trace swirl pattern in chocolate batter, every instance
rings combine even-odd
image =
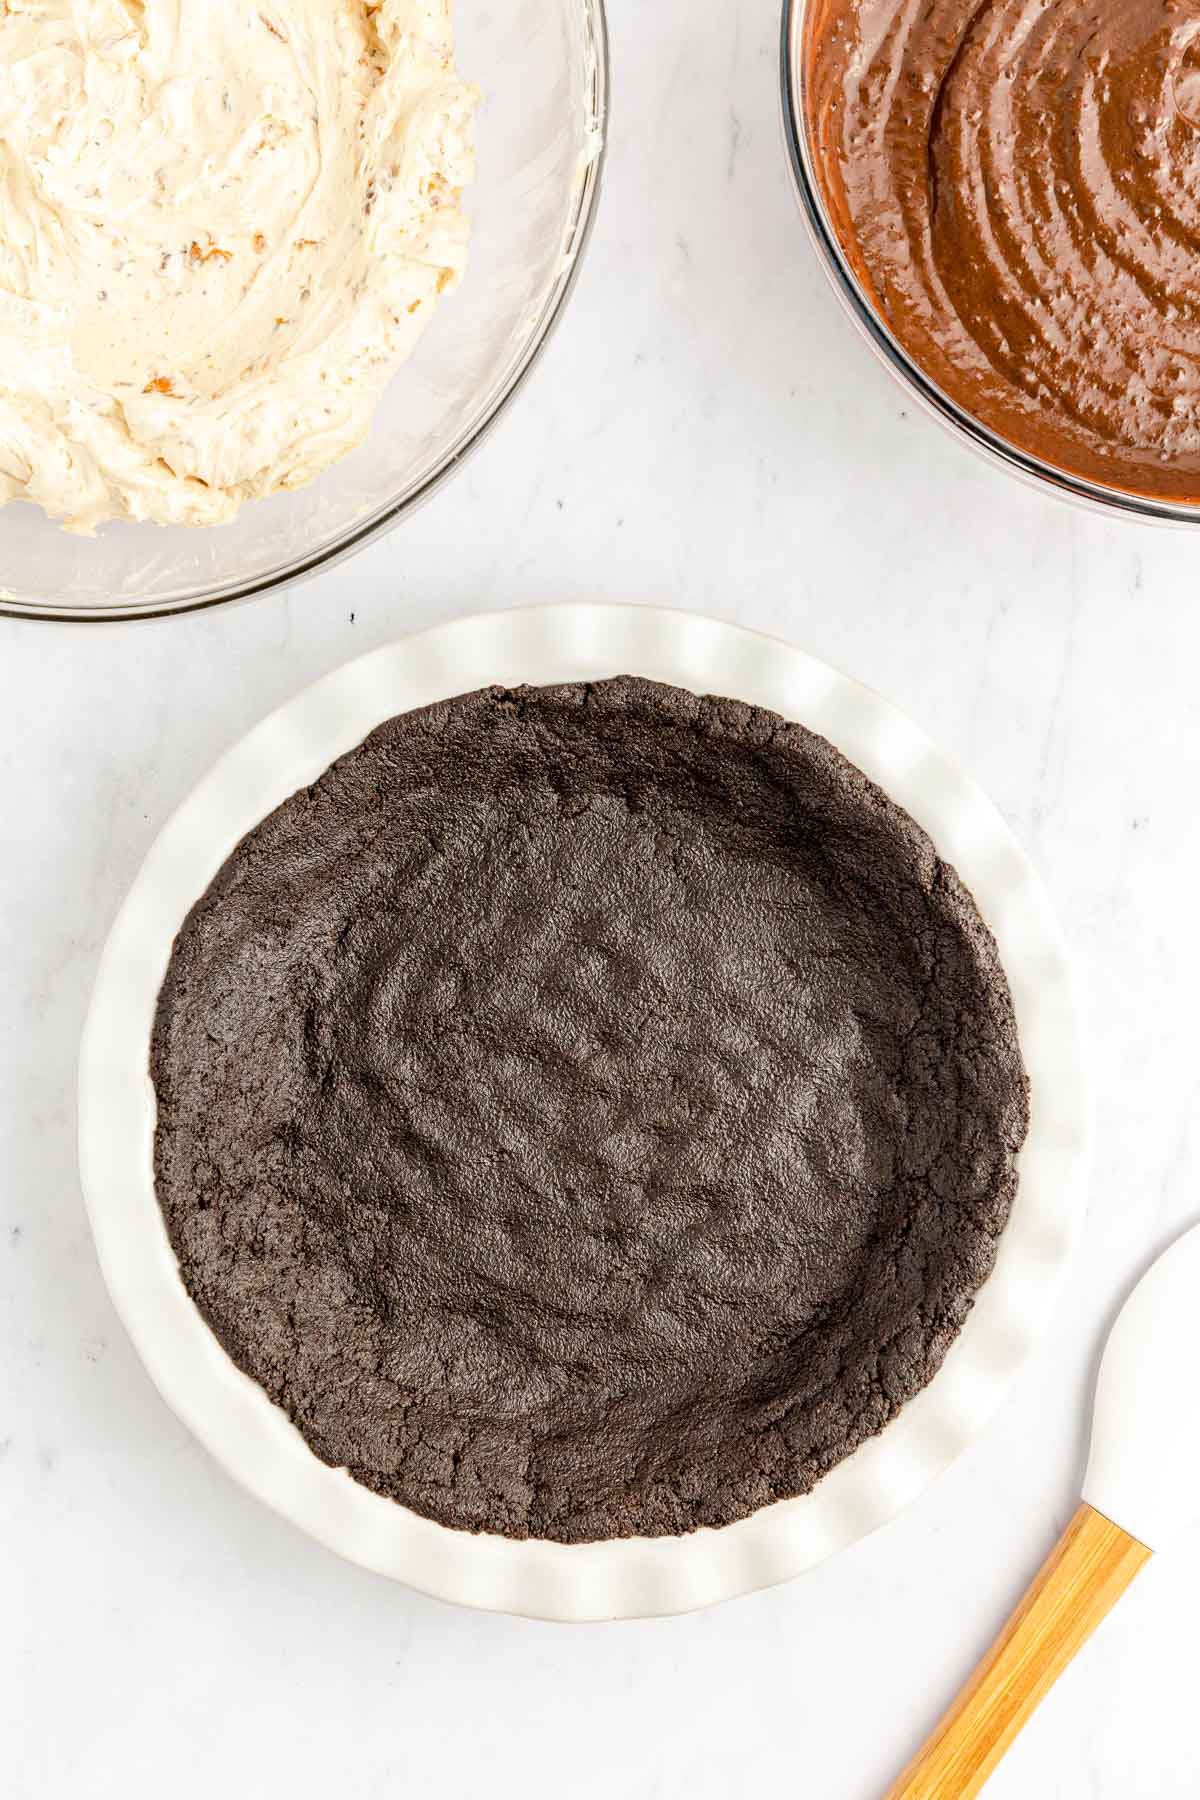
[[[925,372],[966,410],[1028,452],[1098,483],[1171,499],[1200,500],[1200,4],[1187,0],[813,0],[806,52],[808,131],[820,185],[845,254],[893,332]]]
[[[820,738],[762,711],[621,677],[598,685],[479,693],[394,719],[269,817],[234,852],[180,931],[160,999],[152,1046],[157,1191],[187,1289],[229,1354],[292,1418],[316,1454],[372,1488],[450,1526],[571,1541],[721,1525],[806,1488],[888,1420],[934,1373],[990,1269],[1013,1196],[1028,1107],[1009,998],[991,939],[961,884],[913,822]]]

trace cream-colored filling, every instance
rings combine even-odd
[[[381,390],[465,265],[468,230],[459,195],[472,176],[475,91],[457,76],[447,0],[0,0],[0,499],[33,499],[75,531],[115,516],[195,525],[228,521],[245,500],[302,484],[363,439]]]

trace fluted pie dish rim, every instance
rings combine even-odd
[[[573,606],[526,609],[459,620],[398,642],[338,669],[273,713],[228,752],[169,821],[133,883],[102,957],[80,1056],[80,1153],[84,1192],[100,1259],[113,1300],[148,1370],[173,1410],[240,1483],[321,1543],[361,1565],[452,1602],[537,1617],[575,1621],[680,1613],[787,1579],[872,1531],[919,1494],[978,1435],[1036,1344],[1064,1275],[1080,1214],[1088,1126],[1069,974],[1060,933],[1037,876],[993,806],[965,774],[883,699],[801,651],[738,626],[654,607]],[[594,680],[624,672],[767,707],[822,734],[912,815],[962,876],[999,944],[1031,1086],[1031,1119],[1012,1216],[1001,1237],[997,1264],[935,1378],[888,1426],[799,1499],[779,1502],[721,1530],[576,1545],[475,1535],[431,1523],[320,1462],[286,1418],[223,1352],[184,1290],[155,1195],[152,1156],[155,1110],[147,1059],[160,983],[181,921],[244,833],[386,717],[479,687]]]

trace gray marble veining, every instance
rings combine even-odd
[[[161,1792],[196,1800],[219,1782],[241,1796],[485,1792],[531,1799],[792,1792],[823,1800],[872,1800],[941,1708],[1066,1519],[1078,1488],[1085,1402],[1095,1353],[1113,1306],[1155,1247],[1200,1212],[1195,1026],[1200,1007],[1196,795],[1200,788],[1200,538],[1077,514],[980,464],[912,409],[849,329],[809,251],[789,190],[776,120],[776,8],[743,1],[699,14],[686,0],[612,1],[617,102],[607,194],[580,292],[527,392],[465,471],[397,534],[314,584],[234,611],[139,628],[0,628],[0,1706],[6,1792],[15,1800],[127,1800]],[[166,1412],[114,1319],[91,1250],[74,1163],[74,1059],[89,986],[106,927],[156,828],[226,743],[307,680],[398,633],[471,610],[574,599],[666,602],[728,617],[789,637],[882,690],[971,767],[1036,856],[1075,949],[1093,1067],[1097,1136],[1091,1211],[1077,1268],[1049,1340],[986,1436],[917,1507],[872,1539],[793,1585],[689,1620],[568,1633],[448,1610],[341,1565],[237,1492]],[[1046,1705],[989,1789],[995,1800],[1194,1800],[1200,1784],[1192,1721],[1191,1597],[1200,1581],[1200,1535],[1148,1572]]]

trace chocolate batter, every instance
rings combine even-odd
[[[157,1190],[187,1289],[228,1352],[287,1411],[317,1455],[375,1490],[452,1527],[573,1541],[721,1525],[809,1488],[933,1376],[991,1266],[1013,1196],[1028,1107],[1010,1000],[992,941],[969,896],[915,823],[819,737],[747,706],[624,678],[592,685],[478,693],[389,721],[242,841],[181,929],[161,995],[152,1046]]]
[[[1094,482],[1168,499],[1200,501],[1200,3],[1183,0],[812,0],[805,60],[807,125],[817,178],[843,251],[884,320],[920,367],[963,408],[1026,451]]]

